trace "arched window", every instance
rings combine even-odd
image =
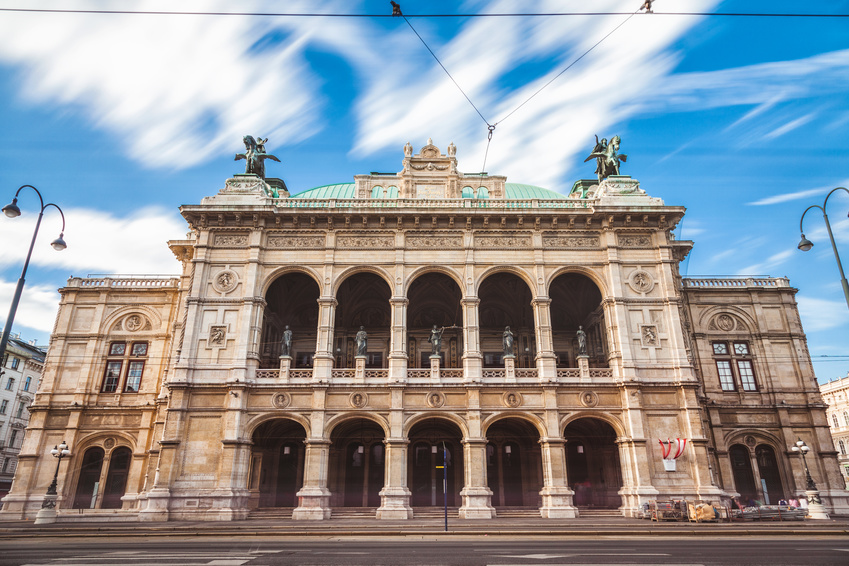
[[[104,449],[97,447],[92,447],[85,451],[82,459],[73,506],[76,509],[85,509],[92,508],[97,494],[94,490],[100,480],[102,464],[104,455]]]
[[[126,447],[121,447],[115,449],[111,454],[109,467],[106,479],[106,484],[103,491],[103,497],[101,508],[106,509],[120,509],[122,505],[121,498],[124,495],[132,456],[130,449]]]
[[[839,440],[839,450],[841,455],[845,455],[846,454],[846,450],[845,445],[843,440]]]

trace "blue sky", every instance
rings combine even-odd
[[[402,19],[16,13],[0,13],[0,199],[9,202],[18,186],[31,183],[66,212],[68,249],[57,254],[48,245],[62,227],[59,217],[49,209],[42,225],[14,330],[45,343],[55,320],[58,292],[69,276],[108,273],[177,273],[179,268],[164,241],[182,238],[188,230],[177,209],[219,191],[227,177],[244,170],[233,158],[244,134],[269,136],[268,149],[283,161],[269,164],[269,175],[284,177],[292,193],[329,183],[352,181],[354,174],[400,170],[404,142],[421,148],[429,137],[442,149],[454,141],[461,171],[482,169],[487,127]],[[822,203],[828,191],[849,181],[849,18],[774,18],[671,16],[661,12],[849,13],[849,2],[655,0],[655,14],[637,14],[513,115],[505,116],[626,18],[622,16],[411,18],[412,23],[490,123],[498,122],[488,153],[486,171],[565,193],[577,178],[593,178],[593,164],[582,163],[595,138],[619,134],[629,159],[621,171],[638,179],[649,194],[689,209],[677,236],[697,242],[681,270],[690,276],[786,275],[799,290],[797,298],[819,381],[849,374],[849,314],[821,215],[808,213],[804,232],[816,245],[808,254],[797,251],[799,218],[807,206]],[[53,8],[263,12],[390,13],[389,1],[287,2],[0,0],[0,8]],[[399,2],[405,13],[634,12],[642,1],[458,1]],[[24,217],[0,220],[0,317],[5,316],[32,232],[38,197],[26,191],[19,200]],[[849,260],[849,194],[840,191],[829,200],[828,214],[844,261]]]

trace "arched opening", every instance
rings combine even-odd
[[[456,282],[445,274],[433,272],[424,274],[413,281],[407,294],[409,300],[407,318],[407,339],[408,367],[430,368],[430,356],[434,354],[431,339],[436,325],[441,347],[439,351],[441,367],[457,368],[462,366],[461,358],[463,350],[462,337],[462,328],[461,291]]]
[[[103,492],[103,499],[101,505],[101,509],[118,509],[122,507],[121,497],[125,494],[126,487],[132,455],[130,448],[126,447],[120,447],[113,450],[110,455],[109,464],[106,480]]]
[[[385,459],[384,430],[372,420],[359,418],[346,421],[334,429],[331,436],[329,485],[332,507],[378,507],[381,503],[379,494],[384,485]]]
[[[539,507],[541,502],[539,493],[542,487],[542,467],[539,431],[528,422],[520,419],[504,419],[492,424],[486,431],[487,444],[486,451],[487,478],[492,494],[492,506],[497,507]]]
[[[730,447],[729,454],[736,492],[740,493],[740,497],[745,505],[756,500],[757,496],[757,490],[754,478],[749,451],[747,447],[739,444]]]
[[[765,499],[769,499],[769,504],[776,504],[780,499],[784,499],[785,495],[777,462],[775,452],[771,446],[764,444],[760,444],[756,449],[755,453],[760,477],[766,485]]]
[[[86,450],[83,456],[78,478],[73,507],[75,509],[86,509],[94,507],[98,493],[104,454],[104,450],[99,447],[93,447]]]
[[[528,286],[521,278],[511,273],[500,272],[487,277],[481,284],[479,291],[480,305],[480,346],[484,359],[484,367],[504,367],[503,357],[504,351],[503,343],[505,330],[508,326],[513,335],[514,345],[513,352],[516,357],[516,367],[535,367],[536,344],[534,319],[531,305],[532,295]]]
[[[297,503],[296,495],[303,483],[306,432],[301,424],[289,419],[282,418],[268,421],[257,427],[252,436],[251,470],[249,476],[249,487],[251,494],[251,507],[295,507]]]
[[[621,497],[618,492],[622,486],[622,476],[616,432],[611,425],[600,419],[588,417],[579,419],[570,423],[565,427],[567,473],[568,483],[575,493],[574,499],[576,506],[591,508],[617,508],[621,506]]]
[[[303,273],[295,272],[282,275],[271,284],[266,294],[266,304],[264,316],[260,351],[261,367],[275,368],[280,366],[281,344],[287,325],[292,333],[292,342],[290,354],[293,368],[311,368],[313,364],[313,357],[316,349],[319,306],[317,302],[320,292],[318,285],[312,278]]]
[[[389,302],[391,290],[388,284],[380,277],[372,273],[357,273],[343,281],[338,290],[334,332],[336,367],[355,367],[356,343],[356,335],[362,328],[367,334],[366,367],[373,368],[381,368],[388,367],[388,355],[390,347],[390,329],[391,311]]]
[[[408,482],[411,492],[411,505],[415,507],[444,506],[446,499],[449,507],[460,506],[460,492],[464,485],[462,433],[456,423],[440,418],[430,418],[415,424],[410,430],[408,454]]]
[[[579,327],[586,337],[586,353],[590,367],[608,367],[607,354],[607,336],[600,290],[592,280],[584,275],[576,273],[566,273],[557,277],[552,281],[549,292],[551,300],[551,318],[553,345],[557,358],[558,367],[578,367],[577,357],[580,353],[578,334]]]

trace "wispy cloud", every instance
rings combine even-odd
[[[783,250],[765,259],[764,261],[746,266],[738,271],[737,275],[772,275],[772,271],[787,261],[793,254],[797,250]]]
[[[847,324],[849,321],[845,315],[845,311],[846,307],[845,303],[809,297],[800,293],[796,298],[805,331],[812,332],[833,329]]]
[[[810,113],[792,120],[769,132],[763,136],[763,140],[772,140],[784,135],[794,130],[811,121],[814,117],[816,113]]]
[[[188,228],[182,218],[172,210],[151,207],[140,210],[128,217],[119,217],[100,211],[89,209],[66,209],[65,214],[67,222],[65,236],[69,248],[57,253],[47,244],[58,235],[58,225],[55,234],[51,230],[46,216],[39,231],[39,240],[32,256],[31,265],[35,266],[69,270],[69,275],[85,275],[90,272],[135,274],[144,273],[158,274],[179,273],[180,265],[165,244],[166,240],[183,238]],[[26,222],[24,216],[14,220],[0,216],[0,241],[12,241],[19,238],[22,232],[31,234],[32,224]],[[28,246],[24,245],[0,246],[0,267],[15,266],[23,263]]]
[[[771,205],[791,201],[798,200],[812,196],[825,194],[828,189],[821,188],[817,188],[776,195],[757,200],[746,204],[756,206]]]
[[[15,329],[22,326],[47,333],[52,332],[55,319],[58,310],[59,296],[56,288],[42,285],[31,285],[26,286],[26,292],[22,294],[15,318]],[[0,280],[0,304],[7,305],[11,303],[16,289],[16,283]],[[1,323],[5,325],[7,313],[3,310]]]

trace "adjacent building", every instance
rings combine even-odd
[[[417,153],[406,146],[400,173],[359,175],[351,182],[292,192],[281,179],[238,174],[214,195],[180,209],[191,230],[187,238],[168,242],[183,271],[179,277],[70,278],[64,288],[41,387],[36,397],[13,491],[3,500],[6,517],[33,518],[56,469],[49,449],[66,440],[72,453],[59,465],[59,521],[106,514],[141,520],[235,520],[269,509],[297,519],[325,519],[353,508],[385,519],[407,519],[446,500],[455,516],[482,520],[516,509],[550,518],[575,517],[591,509],[613,509],[632,517],[646,501],[674,498],[721,500],[734,496],[773,501],[804,493],[804,467],[788,448],[800,437],[811,447],[808,463],[830,512],[849,512],[823,403],[812,368],[792,288],[786,278],[682,279],[678,268],[694,244],[672,237],[686,210],[648,195],[636,180],[626,176],[577,181],[567,195],[493,175],[460,173],[454,144],[444,153],[430,142]]]
[[[12,482],[18,463],[18,457],[24,440],[26,429],[30,416],[29,408],[33,400],[43,372],[46,349],[36,346],[34,342],[23,342],[19,336],[11,336],[0,369],[0,497],[5,496],[11,488]]]
[[[846,485],[846,489],[849,489],[849,375],[830,381],[820,386],[820,391],[827,406],[828,420],[834,445],[837,451],[840,470]]]

